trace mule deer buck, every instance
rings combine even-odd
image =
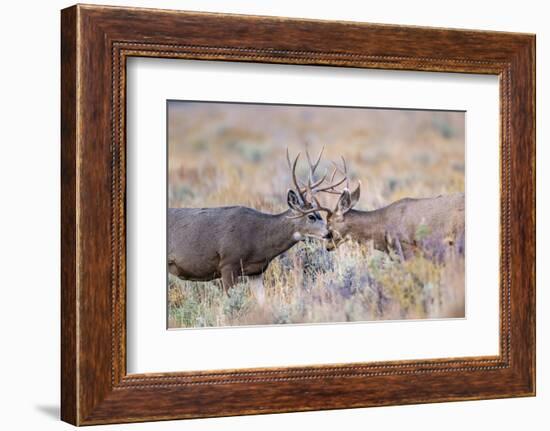
[[[326,179],[312,182],[313,175],[321,159],[322,151],[314,164],[309,157],[310,173],[306,188],[301,186],[296,175],[296,167],[300,156],[299,152],[291,165],[287,149],[287,159],[295,189],[289,189],[287,195],[288,209],[280,214],[268,214],[243,206],[235,206],[208,208],[169,208],[168,213],[168,271],[181,279],[199,281],[208,281],[221,278],[225,292],[233,286],[241,276],[251,276],[250,280],[259,302],[263,302],[263,291],[262,274],[274,258],[306,238],[327,239],[330,234],[325,222],[319,213],[322,209],[309,199],[308,194],[313,195],[315,188]]]
[[[353,191],[349,191],[349,181],[346,163],[342,157],[343,169],[337,166],[332,176],[332,182],[337,169],[343,176],[341,181],[324,187],[322,191],[339,195],[335,208],[331,210],[318,205],[327,213],[327,224],[332,235],[326,246],[327,250],[333,250],[344,242],[351,239],[363,243],[372,241],[375,249],[386,252],[396,249],[401,258],[408,256],[416,249],[423,248],[423,244],[430,242],[434,245],[438,243],[447,247],[465,239],[465,208],[464,193],[459,193],[428,198],[404,198],[376,210],[364,211],[353,209],[360,197],[361,181]],[[337,190],[337,186],[346,181],[344,190]]]

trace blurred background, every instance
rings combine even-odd
[[[351,179],[360,179],[364,188],[358,207],[371,209],[385,205],[403,197],[427,197],[464,190],[464,112],[453,112],[317,107],[220,103],[182,102],[173,101],[168,105],[169,163],[169,207],[184,207],[246,205],[265,211],[278,211],[286,209],[286,192],[291,183],[285,156],[287,146],[292,156],[301,150],[302,156],[298,171],[304,176],[308,173],[303,152],[307,141],[313,156],[324,146],[327,146],[318,173],[331,168],[330,160],[339,162],[340,156],[345,156]]]
[[[355,208],[369,210],[378,208],[405,197],[428,197],[464,191],[465,170],[465,116],[462,112],[335,107],[168,101],[168,207],[203,207],[241,205],[272,213],[286,210],[286,191],[292,184],[285,153],[288,146],[291,157],[301,151],[302,157],[297,172],[304,179],[309,170],[303,153],[307,145],[313,158],[325,145],[325,151],[318,173],[333,169],[330,162],[345,157],[353,189],[358,179],[362,182],[361,199]],[[410,261],[398,263],[361,245],[345,244],[334,253],[327,253],[319,243],[304,243],[295,247],[271,264],[265,276],[267,304],[260,307],[249,294],[245,282],[227,298],[220,296],[217,282],[206,283],[182,281],[170,276],[169,287],[169,327],[180,327],[319,322],[414,318],[459,317],[464,316],[464,256],[453,256],[453,261],[435,262],[420,255]],[[333,206],[335,197],[328,195],[321,199]]]

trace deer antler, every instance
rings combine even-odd
[[[332,214],[332,210],[326,207],[322,206],[317,198],[314,193],[312,189],[311,181],[309,180],[306,186],[306,190],[309,195],[312,199],[315,204],[311,209],[304,210],[297,208],[297,211],[301,213],[296,216],[289,216],[289,218],[300,218],[310,213],[322,211],[326,212],[328,214]]]
[[[345,183],[346,189],[349,189],[350,184],[346,160],[341,155],[342,167],[333,161],[334,169],[327,185],[322,185],[327,181],[328,175],[328,171],[318,180],[314,182],[314,177],[317,169],[320,164],[325,148],[324,144],[314,162],[310,155],[306,143],[306,157],[309,167],[309,173],[307,182],[305,184],[299,181],[296,173],[296,169],[301,153],[297,155],[293,162],[291,162],[288,147],[286,151],[286,157],[289,168],[291,170],[293,183],[303,203],[311,205],[313,207],[306,210],[300,208],[296,209],[300,214],[288,218],[299,218],[311,213],[321,211],[331,215],[334,211],[326,207],[322,206],[316,196],[317,193],[323,192],[340,195],[344,191],[337,188]],[[340,174],[342,177],[335,181],[336,174]]]
[[[307,149],[306,150],[306,156],[310,169],[308,181],[309,186],[312,190],[317,191],[314,189],[326,181],[328,175],[328,171],[317,181],[313,182],[313,178],[316,170],[321,160],[322,155],[325,147],[323,146],[319,154],[315,163],[311,163],[311,158]],[[298,180],[295,171],[300,154],[299,152],[294,162],[291,162],[288,147],[286,150],[286,157],[288,166],[292,173],[292,178],[295,186],[300,196],[304,202],[307,202],[305,193],[307,192],[307,186],[303,184]]]
[[[314,163],[306,147],[306,156],[309,167],[309,174],[307,182],[305,185],[301,184],[297,177],[296,170],[297,164],[299,160],[300,154],[299,152],[293,162],[291,162],[289,151],[287,147],[286,154],[287,163],[291,172],[292,180],[298,194],[301,199],[303,204],[311,205],[311,208],[306,209],[298,208],[294,208],[299,214],[293,216],[289,216],[290,219],[300,218],[314,212],[323,211],[331,214],[331,210],[321,205],[315,195],[317,192],[317,187],[326,181],[328,175],[327,171],[318,181],[313,181],[313,178],[321,160],[325,148],[324,145]],[[311,196],[311,201],[306,198]]]
[[[287,218],[291,219],[295,219],[303,217],[307,215],[308,214],[317,212],[322,211],[326,211],[327,213],[331,213],[332,211],[327,208],[322,207],[318,206],[315,206],[315,207],[305,210],[298,208],[294,208],[294,211],[295,210],[300,213],[300,214],[293,216],[287,216]]]
[[[307,202],[306,201],[304,194],[305,190],[300,184],[298,181],[296,174],[296,167],[301,153],[298,153],[292,164],[291,164],[288,147],[286,153],[287,162],[292,175],[291,174],[296,189],[303,203]]]
[[[336,188],[345,182],[348,189],[349,189],[349,181],[346,162],[343,156],[341,157],[343,164],[343,170],[334,162],[332,162],[335,167],[330,180],[330,184],[324,187],[316,189],[316,192],[324,192],[341,195],[341,191]],[[333,182],[337,172],[344,176],[339,180],[337,182]]]
[[[317,168],[318,167],[325,149],[325,145],[322,147],[317,158],[316,162],[314,163],[311,162],[311,158],[309,154],[308,144],[306,142],[306,156],[310,169],[310,177],[313,181],[313,177]]]
[[[319,211],[323,211],[327,213],[328,214],[332,214],[333,211],[330,209],[321,205],[318,200],[316,196],[313,195],[313,199],[315,203],[318,210]]]
[[[315,172],[320,163],[323,153],[325,149],[325,144],[321,149],[315,162],[316,163],[312,163],[312,160],[309,154],[308,146],[306,143],[306,156],[309,166],[310,170],[309,174],[308,183],[309,188],[316,191],[315,188],[322,184],[326,179],[328,175],[328,171],[318,180],[314,182]]]

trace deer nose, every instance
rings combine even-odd
[[[323,236],[323,239],[327,239],[328,240],[333,238],[332,232],[331,231],[327,231]]]

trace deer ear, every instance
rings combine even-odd
[[[287,202],[289,207],[294,210],[297,210],[302,208],[302,204],[300,199],[296,192],[294,190],[290,189],[289,188],[287,195]]]
[[[359,181],[357,186],[355,190],[352,192],[351,193],[351,202],[350,209],[354,207],[357,203],[360,197],[360,192],[361,182]]]
[[[352,205],[352,201],[351,196],[349,190],[345,189],[341,194],[337,203],[336,210],[339,214],[343,215],[344,214],[350,210]]]

